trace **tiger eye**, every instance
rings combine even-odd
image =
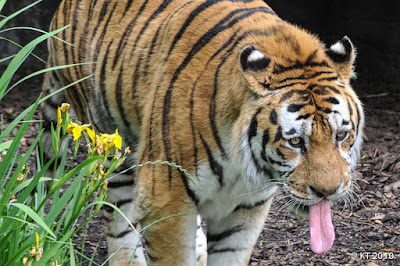
[[[339,132],[338,131],[336,135],[336,139],[337,141],[341,141],[343,140],[347,137],[348,133],[349,132],[343,131]]]
[[[304,144],[304,142],[302,138],[298,137],[294,137],[294,138],[289,139],[289,141],[288,141],[291,146],[298,148],[303,146]]]

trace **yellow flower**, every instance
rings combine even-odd
[[[118,129],[116,129],[116,131],[112,136],[112,142],[114,143],[115,147],[116,147],[121,150],[122,148],[122,138],[118,133]]]
[[[60,106],[59,108],[58,106],[57,115],[57,125],[62,125],[61,110]]]
[[[95,143],[96,135],[94,130],[89,128],[85,128],[87,132],[89,137],[92,141],[93,145]]]
[[[39,236],[37,232],[35,232],[36,234],[36,249],[39,250]]]
[[[98,138],[98,142],[100,142],[96,145],[99,145],[99,143],[104,144],[104,150],[106,151],[110,148],[114,146],[119,149],[122,149],[122,138],[118,133],[118,129],[115,130],[117,131],[113,134],[100,134],[102,135]]]
[[[24,264],[22,265],[26,265],[28,261],[28,257],[24,257],[22,263]]]
[[[74,138],[73,140],[75,141],[76,140],[79,138],[80,138],[81,134],[84,129],[88,130],[88,129],[90,126],[90,124],[86,124],[80,125],[76,123],[72,122],[70,122],[67,129],[67,133],[70,134],[72,133]]]
[[[71,105],[67,103],[63,103],[61,106],[61,111],[64,112],[68,111],[68,110],[70,106]]]

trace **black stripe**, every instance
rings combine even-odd
[[[235,211],[244,209],[246,210],[250,210],[262,205],[268,201],[268,200],[273,196],[269,197],[260,201],[256,202],[252,204],[241,204],[237,205],[233,212],[235,212]]]
[[[303,107],[307,105],[305,104],[291,104],[287,107],[287,111],[290,112],[297,112],[303,108]]]
[[[132,43],[134,43],[134,46],[131,52],[131,54],[130,58],[132,58],[134,52],[135,54],[137,51],[136,47],[139,42],[140,38],[145,37],[144,31],[145,31],[153,20],[161,13],[166,9],[171,2],[174,2],[171,0],[165,0],[151,15],[146,21],[138,34],[136,40]],[[146,0],[146,2],[144,5],[148,2]]]
[[[330,68],[329,64],[325,61],[317,62],[307,62],[304,64],[298,61],[296,61],[296,62],[294,65],[287,67],[280,65],[279,64],[275,65],[273,73],[276,74],[281,74],[290,71],[298,69],[302,69],[306,67],[328,67]]]
[[[108,237],[119,238],[123,237],[131,232],[132,232],[132,228],[130,227],[128,227],[128,229],[121,232],[117,235],[111,234],[113,233],[107,233],[107,235]]]
[[[327,108],[323,109],[317,108],[319,109],[323,112],[328,114],[332,112],[332,110],[333,109]],[[333,112],[337,113],[337,111],[333,111]]]
[[[284,160],[286,160],[285,156],[278,147],[276,150],[277,155],[279,156]]]
[[[308,57],[306,61],[306,63],[308,63],[312,62],[315,57],[316,57],[318,50],[319,49],[317,49],[313,51]]]
[[[179,31],[175,35],[172,43],[168,52],[166,60],[168,60],[169,57],[176,44],[181,38],[184,33],[191,23],[201,12],[205,10],[209,7],[213,5],[218,3],[218,1],[206,1],[200,5],[193,11],[190,13],[188,17],[182,25]]]
[[[265,160],[271,164],[273,164],[284,167],[289,167],[290,165],[284,163],[279,161],[277,161],[273,159],[269,156],[268,157],[263,160]],[[265,156],[267,155],[261,154]]]
[[[224,184],[223,183],[224,178],[223,175],[223,168],[215,159],[211,150],[201,134],[200,133],[200,138],[202,142],[204,147],[205,147],[208,158],[209,164],[210,162],[210,167],[213,173],[218,176],[218,180],[221,188]]]
[[[106,71],[107,65],[107,60],[109,56],[110,51],[110,47],[113,41],[112,41],[108,44],[105,55],[101,64],[100,79],[100,81],[98,85],[100,90],[100,94],[102,105],[106,114],[109,119],[106,120],[111,121],[111,112],[110,108],[108,104],[106,89],[106,85],[105,84],[107,75]],[[103,126],[105,121],[103,119]]]
[[[334,72],[330,71],[320,71],[318,72],[317,72],[310,76],[309,78],[314,78],[323,74],[331,74]]]
[[[325,81],[331,81],[339,79],[338,78],[338,76],[332,76],[334,77],[330,77],[322,78],[318,79],[318,82]]]
[[[121,118],[124,126],[126,130],[125,131],[124,137],[128,139],[128,141],[129,145],[133,145],[137,143],[138,141],[138,136],[131,129],[131,124],[128,119],[128,114],[123,103],[123,100],[124,94],[122,93],[123,89],[123,80],[124,64],[121,64],[119,71],[117,82],[115,89],[115,96],[117,104],[117,108]]]
[[[295,82],[291,83],[283,85],[277,87],[273,87],[270,89],[277,90],[285,88],[290,87],[297,85],[305,85],[308,83],[306,82]]]
[[[135,185],[135,182],[133,178],[131,180],[123,181],[109,181],[109,182],[107,186],[110,188],[118,188],[122,187],[131,186]]]
[[[256,168],[258,172],[263,172],[268,176],[270,176],[270,171],[259,163],[253,151],[251,144],[251,139],[257,135],[257,123],[258,125],[257,118],[257,114],[261,112],[262,108],[260,108],[254,116],[253,116],[251,124],[249,128],[248,139],[248,144],[251,150],[251,153],[252,159]],[[265,153],[265,149],[268,142],[269,137],[268,128],[264,133],[262,141],[262,147],[263,153]]]
[[[282,129],[280,125],[277,130],[277,132],[275,136],[274,141],[275,142],[280,141],[278,140],[282,139]]]
[[[98,30],[101,29],[100,24],[101,26],[101,22],[104,18],[105,11],[106,11],[108,7],[109,1],[104,1],[102,8],[99,15],[98,20],[98,21],[94,24],[98,26],[93,28],[95,29],[94,30],[92,36],[92,41],[96,35]],[[96,51],[96,56],[98,53],[98,51]],[[105,26],[103,29],[104,32],[105,28]],[[98,46],[97,44],[96,47]],[[107,25],[106,23],[105,25]]]
[[[160,259],[151,255],[151,252],[147,251],[146,254],[150,260],[151,261],[155,262],[160,260]]]
[[[132,202],[133,200],[132,198],[128,198],[126,199],[122,199],[115,202],[112,202],[112,204],[116,206],[118,208],[120,208],[122,205],[127,204]],[[108,205],[103,205],[103,208],[105,211],[110,213],[114,211],[114,208]]]
[[[278,121],[277,113],[276,113],[275,109],[273,109],[270,114],[270,118],[269,116],[270,121],[273,125],[277,125]]]
[[[301,115],[296,118],[296,120],[306,119],[310,117],[312,114],[303,114],[305,115]]]
[[[252,139],[252,138],[256,136],[257,134],[257,129],[258,125],[257,116],[262,110],[262,108],[259,108],[255,114],[253,115],[249,128],[248,133],[248,137],[249,147]]]
[[[322,100],[336,105],[340,103],[339,102],[335,97],[330,97],[326,99],[324,99]]]
[[[266,129],[264,132],[262,140],[262,151],[265,155],[265,150],[270,138],[269,133],[269,129]]]
[[[301,79],[300,80],[308,79],[308,77],[307,79],[303,73],[302,75],[295,77],[289,77],[277,82],[278,84],[280,83],[284,83],[288,81],[295,80]]]
[[[146,0],[141,6],[137,14],[136,15],[126,27],[124,32],[119,40],[118,46],[116,51],[116,55],[122,54],[121,53],[129,39],[128,37],[132,32],[135,24],[137,20],[141,15],[145,8],[148,2],[148,0]],[[118,59],[117,55],[114,59],[113,65],[113,69]],[[135,43],[134,46],[135,53],[136,51],[136,44],[138,41],[138,39],[136,39],[134,43]],[[140,38],[140,34],[139,37],[137,38]]]
[[[107,43],[103,41],[106,34],[108,28],[107,26],[113,16],[113,14],[117,5],[117,2],[116,2],[110,11],[108,15],[109,15],[106,21],[98,39],[94,51],[95,49],[95,55],[93,56],[96,56],[100,54],[100,50],[102,50],[102,45]],[[100,23],[103,19],[105,14],[100,16],[99,21],[96,28],[100,28]],[[108,6],[107,2],[103,7],[108,7]],[[112,39],[109,45],[114,41],[116,40]]]
[[[77,18],[77,14],[79,11],[78,6],[81,0],[76,0],[75,2],[75,6],[74,4],[72,12],[72,17],[74,18],[72,25],[71,32],[70,30],[71,36],[71,44],[75,44],[76,31],[78,22],[74,20]],[[78,62],[75,57],[76,53],[72,53],[72,58],[71,62]]]
[[[208,232],[207,233],[207,242],[218,242],[236,233],[241,231],[243,229],[243,225],[238,225],[236,226],[223,232],[216,234],[212,234]]]
[[[287,135],[292,135],[296,133],[297,132],[296,129],[293,128],[291,129],[287,132],[284,133]]]
[[[327,89],[330,90],[335,93],[337,94],[341,94],[341,91],[336,88],[332,86],[323,86]]]
[[[216,103],[218,88],[218,79],[220,68],[225,62],[227,58],[226,56],[219,65],[216,71],[214,78],[214,89],[213,94],[210,105],[210,109],[209,114],[210,124],[213,134],[215,140],[224,158],[228,158],[224,148],[222,144],[221,138],[220,138],[216,122]]]
[[[353,109],[352,108],[349,100],[347,100],[349,112],[351,117],[353,114]]]
[[[199,202],[199,200],[195,193],[190,189],[189,182],[193,182],[190,180],[188,180],[188,178],[184,173],[180,171],[181,177],[183,181],[185,186],[186,192],[189,196],[195,203],[197,206]]]
[[[124,16],[125,17],[126,14],[130,8],[133,2],[133,0],[128,0],[127,4],[123,13],[123,17],[122,15],[120,22]]]
[[[227,248],[217,249],[213,247],[209,248],[208,248],[207,252],[209,253],[207,254],[220,253],[233,252],[245,250],[244,248]]]

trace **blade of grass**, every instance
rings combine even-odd
[[[23,48],[23,46],[17,43],[10,39],[4,37],[0,37],[0,40],[4,40],[9,42],[20,48]],[[32,52],[32,56],[33,56],[44,63],[46,63],[46,61],[41,58],[33,53]],[[7,60],[15,56],[16,55],[11,55],[11,56],[4,58]],[[4,59],[1,59],[0,62],[5,61]]]
[[[10,15],[9,15],[0,21],[0,28],[2,28],[8,21],[22,13],[33,6],[41,2],[43,0],[39,0],[17,11]],[[2,9],[6,1],[2,1],[1,3],[0,1],[0,10]]]
[[[9,148],[11,145],[13,141],[11,140],[9,141],[8,141],[0,143],[0,152],[4,151],[5,150],[9,149]]]
[[[5,95],[15,87],[26,80],[44,73],[56,70],[59,70],[75,66],[78,66],[92,64],[90,63],[78,63],[80,64],[76,64],[64,65],[55,67],[51,67],[37,71],[26,76],[25,76],[7,89],[4,94]]]
[[[15,58],[15,54],[1,59],[0,60],[0,64],[4,62],[13,58],[14,56]]]
[[[0,13],[3,8],[6,2],[6,0],[0,0]]]
[[[70,250],[69,248],[70,252],[70,264],[71,266],[75,266],[76,265],[75,262],[75,252],[73,244],[71,238],[70,240],[70,246],[69,244]]]
[[[24,61],[26,58],[38,44],[45,40],[49,37],[54,35],[68,27],[69,26],[65,26],[65,27],[55,30],[49,33],[44,34],[36,38],[21,49],[11,61],[3,74],[0,79],[0,101],[3,97],[4,93],[10,82],[12,77],[16,71]]]
[[[55,239],[56,239],[56,236],[43,220],[38,216],[36,212],[29,207],[23,204],[17,203],[11,203],[9,204],[20,209],[24,212],[30,217],[32,218],[32,220],[36,222],[36,224],[40,226],[41,227]]]

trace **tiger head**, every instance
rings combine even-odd
[[[301,31],[294,34],[280,33],[263,40],[257,40],[253,43],[243,45],[239,58],[242,81],[247,89],[247,101],[235,126],[235,149],[250,183],[266,187],[277,183],[295,209],[311,209],[313,205],[322,208],[327,203],[330,217],[329,202],[340,198],[345,199],[347,193],[351,192],[351,173],[355,169],[362,142],[364,121],[362,106],[349,83],[352,76],[355,53],[351,41],[346,37],[327,49],[315,37]],[[313,248],[318,253],[325,252],[327,248]]]

